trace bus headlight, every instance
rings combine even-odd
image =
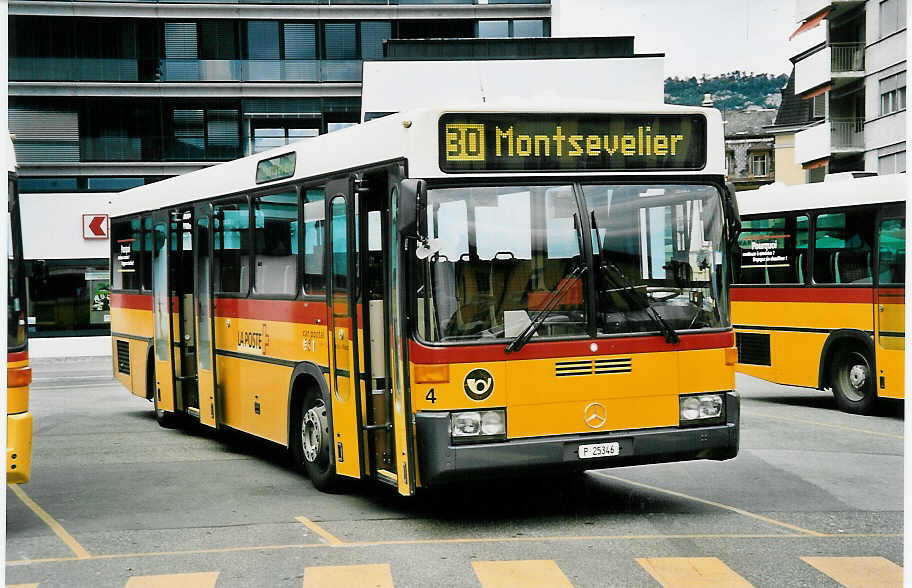
[[[505,409],[497,409],[493,410],[457,412],[450,413],[450,424],[451,438],[454,444],[504,440],[506,438],[505,415]]]
[[[714,424],[724,421],[724,400],[722,394],[696,394],[694,395],[679,396],[680,422],[681,426],[696,424]]]

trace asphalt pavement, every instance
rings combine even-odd
[[[580,475],[477,483],[400,498],[388,488],[359,483],[338,494],[322,494],[289,466],[282,448],[241,435],[157,427],[150,402],[132,396],[110,376],[110,358],[34,359],[31,401],[34,423],[32,480],[27,484],[6,489],[6,578],[9,585],[121,587],[380,586],[694,586],[835,586],[902,585],[904,402],[884,402],[876,416],[839,413],[827,392],[775,385],[740,374],[736,384],[743,397],[741,453],[726,463],[704,461],[600,470]]]

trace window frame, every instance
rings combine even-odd
[[[211,200],[212,210],[211,218],[212,222],[211,230],[213,247],[212,252],[213,256],[213,290],[211,294],[212,298],[249,298],[252,292],[254,279],[251,270],[251,259],[255,253],[252,246],[248,248],[247,262],[248,278],[246,291],[236,292],[227,292],[221,289],[221,260],[218,264],[218,275],[214,273],[216,267],[215,260],[220,257],[220,250],[215,248],[215,237],[216,233],[215,222],[218,207],[243,202],[247,205],[248,220],[247,235],[248,243],[252,244],[253,235],[252,226],[254,221],[250,193],[239,193],[233,195],[217,198]]]

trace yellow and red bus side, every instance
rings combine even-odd
[[[28,350],[15,352],[8,352],[7,363],[7,483],[24,483],[29,481],[31,468],[32,430],[32,415],[29,409],[29,389],[33,374],[29,365]]]
[[[903,342],[904,290],[900,288],[848,287],[814,287],[801,285],[778,287],[752,287],[732,286],[730,293],[732,315],[739,343],[738,371],[772,382],[788,385],[816,388],[831,386],[829,370],[834,355],[841,345],[864,344],[870,349],[876,366],[876,389],[879,397],[903,398]]]
[[[150,386],[149,372],[153,337],[153,298],[151,294],[134,294],[111,292],[110,300],[112,339],[113,372],[116,379],[136,396],[151,399],[153,390]]]

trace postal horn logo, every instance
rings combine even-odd
[[[484,400],[492,394],[494,387],[494,378],[488,371],[482,368],[476,368],[469,372],[464,379],[464,390],[467,396],[472,399],[478,401]]]

